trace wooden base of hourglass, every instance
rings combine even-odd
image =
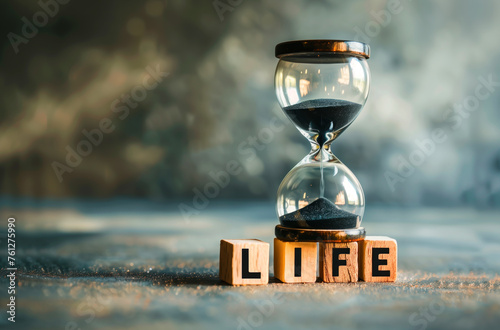
[[[365,229],[361,227],[349,229],[340,229],[336,230],[324,229],[312,229],[294,228],[290,228],[279,225],[275,226],[275,237],[283,241],[296,242],[326,242],[324,243],[335,242],[339,243],[360,241],[364,239],[366,235]]]

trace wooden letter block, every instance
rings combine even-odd
[[[320,278],[325,282],[358,282],[358,242],[349,242],[347,243],[319,243],[320,247],[319,253],[320,271]]]
[[[269,278],[269,244],[265,242],[255,239],[242,239],[238,240],[221,240],[220,247],[220,255],[219,276],[221,280],[233,285],[267,285]]]
[[[367,236],[364,240],[359,242],[360,251],[359,254],[359,262],[360,270],[359,275],[362,280],[366,282],[395,282],[397,275],[397,241],[391,238],[382,236]]]
[[[312,283],[316,282],[317,262],[317,242],[286,242],[275,238],[274,241],[274,276],[281,281],[285,283]]]

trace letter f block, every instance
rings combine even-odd
[[[358,242],[336,243],[325,243],[321,242],[319,245],[319,260],[320,264],[319,268],[320,278],[325,282],[358,282]]]

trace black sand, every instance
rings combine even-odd
[[[362,107],[361,104],[335,99],[317,99],[303,102],[290,106],[284,108],[285,112],[296,125],[303,130],[319,134],[318,138],[318,142],[321,146],[327,141],[326,134],[338,131],[349,125],[356,117]]]
[[[283,215],[279,218],[281,225],[291,228],[329,229],[343,229],[356,228],[358,223],[359,216],[355,214],[342,210],[326,198],[319,198],[310,204],[294,212]]]

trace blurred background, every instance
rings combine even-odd
[[[263,328],[277,329],[339,327],[347,329],[427,328],[494,328],[498,325],[500,281],[499,211],[500,203],[500,1],[365,0],[361,1],[275,0],[146,0],[142,1],[6,0],[0,2],[0,241],[0,259],[7,261],[7,217],[15,218],[18,318],[20,328],[55,329],[97,328],[102,329],[239,328],[275,295],[285,299],[262,319]],[[371,91],[360,117],[332,144],[333,153],[355,173],[365,192],[367,207],[363,224],[370,235],[387,235],[398,240],[398,282],[391,284],[283,285],[272,279],[268,286],[235,288],[222,285],[218,277],[219,239],[257,238],[270,243],[274,237],[276,191],[285,174],[309,152],[309,144],[280,110],[274,90],[275,44],[296,39],[354,39],[370,44]],[[445,307],[432,321],[419,314],[436,305]],[[0,290],[0,300],[7,304],[7,290]],[[0,276],[0,287],[8,284],[5,276]],[[10,323],[1,317],[0,329]],[[270,253],[270,276],[274,264]],[[1,263],[0,275],[7,271]]]
[[[104,200],[128,198],[162,201],[185,201],[190,208],[199,191],[211,200],[273,200],[282,177],[310,150],[307,142],[279,110],[272,85],[275,67],[274,46],[279,42],[297,39],[353,39],[370,43],[372,87],[366,106],[356,121],[333,145],[333,152],[355,173],[364,188],[368,205],[451,206],[466,205],[483,209],[500,206],[500,86],[499,2],[493,1],[305,1],[188,1],[178,0],[120,1],[3,1],[0,5],[1,52],[0,99],[0,189],[3,206],[54,200]],[[218,180],[229,164],[239,170],[225,182]],[[437,128],[447,137],[428,144]]]

